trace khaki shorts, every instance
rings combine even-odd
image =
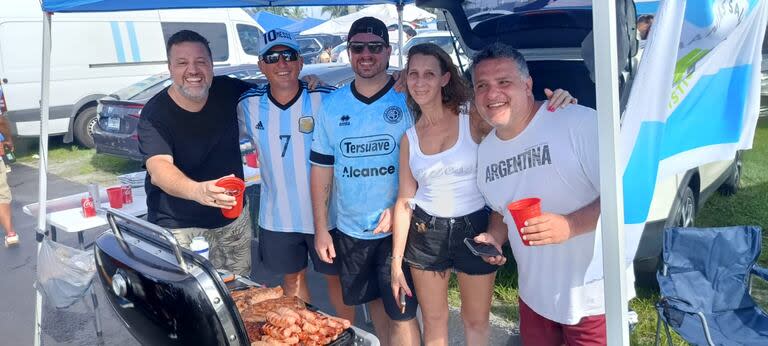
[[[7,180],[6,166],[2,160],[0,160],[0,204],[7,204],[11,203],[12,199],[11,191],[9,186]]]
[[[220,269],[224,269],[236,274],[246,277],[250,277],[251,267],[251,247],[252,233],[249,212],[243,212],[236,220],[225,226],[213,229],[197,228],[188,228],[170,229],[174,236],[182,247],[188,248],[193,238],[197,236],[203,236],[209,244],[209,259],[215,268]]]

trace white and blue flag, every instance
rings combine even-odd
[[[636,12],[638,15],[649,14],[654,14],[658,11],[660,0],[635,0]]]
[[[637,250],[648,215],[657,181],[709,162],[733,159],[737,151],[751,148],[759,112],[761,65],[761,49],[768,11],[766,1],[752,0],[718,0],[696,1],[668,0],[660,4],[650,35],[650,40],[644,54],[627,104],[619,139],[619,167],[623,176],[624,222],[627,261],[631,263]],[[598,231],[592,270],[587,275],[587,281],[602,276],[602,243]]]

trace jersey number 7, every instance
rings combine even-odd
[[[283,142],[283,146],[282,150],[281,157],[284,157],[287,150],[291,135],[279,135],[280,141]]]

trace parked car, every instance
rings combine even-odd
[[[349,63],[349,57],[347,51],[347,42],[343,42],[338,45],[332,49],[331,54],[331,62],[345,63]]]
[[[92,131],[96,122],[97,100],[115,89],[141,80],[166,69],[165,41],[174,33],[183,29],[194,29],[210,41],[214,63],[232,65],[255,63],[262,29],[246,12],[239,8],[227,9],[184,9],[88,13],[58,13],[52,17],[52,28],[57,42],[52,47],[50,91],[50,119],[48,125],[50,135],[64,135],[65,143],[74,140],[85,147],[93,147]],[[40,132],[40,87],[41,75],[42,19],[39,0],[17,0],[12,3],[4,1],[0,15],[0,86],[12,132],[19,137],[38,137]]]
[[[446,9],[452,26],[465,50],[469,52],[479,50],[491,43],[499,41],[507,43],[519,49],[528,61],[528,67],[533,80],[533,91],[537,99],[544,99],[543,87],[557,87],[567,89],[578,99],[580,104],[594,108],[596,102],[595,85],[590,76],[591,65],[584,60],[592,49],[582,51],[581,46],[592,30],[592,9],[574,8],[564,8],[518,12],[509,4],[502,4],[495,8],[484,3],[482,8],[474,2],[465,2],[460,5],[451,0],[424,0],[421,5]],[[737,192],[741,175],[741,153],[737,153],[733,159],[706,164],[683,173],[657,182],[647,221],[635,259],[635,267],[638,283],[653,286],[661,249],[662,232],[665,227],[680,226],[693,226],[699,209],[713,192],[718,191],[727,196]],[[618,62],[625,67],[620,70],[620,94],[626,96],[631,88],[634,75],[632,61],[637,52],[636,21],[635,6],[633,0],[617,1],[619,46],[624,45],[629,50],[625,60]],[[472,16],[476,22],[471,26],[467,15]],[[508,15],[492,11],[509,11]],[[622,97],[622,110],[627,98]],[[483,16],[484,11],[494,15]]]
[[[121,89],[110,95],[99,100],[97,108],[98,120],[93,133],[97,152],[139,161],[143,158],[138,149],[138,138],[136,130],[143,106],[156,94],[172,83],[168,73],[160,73]],[[338,87],[348,84],[354,79],[354,73],[349,64],[331,63],[321,64],[305,65],[301,72],[301,76],[313,74],[326,83]],[[214,75],[227,75],[239,78],[255,84],[262,84],[268,82],[256,65],[242,65],[227,67],[214,67]]]
[[[490,19],[494,17],[510,14],[513,12],[505,10],[492,10],[488,11],[484,11],[473,14],[467,17],[469,23],[472,28],[479,23],[486,20]]]
[[[418,44],[427,43],[433,43],[441,47],[452,59],[457,66],[463,66],[466,68],[469,60],[460,46],[450,31],[429,31],[427,32],[422,32],[408,40],[403,47],[403,64],[407,63],[407,55],[410,48]],[[397,46],[393,46],[392,54],[389,61],[391,66],[399,66],[399,55]],[[455,48],[459,48],[457,53]]]
[[[310,64],[317,63],[316,59],[325,47],[335,47],[346,40],[343,35],[324,34],[314,34],[312,35],[301,35],[297,37],[300,48],[301,54],[304,59],[304,64]]]
[[[142,157],[138,149],[138,137],[136,132],[143,105],[156,94],[172,83],[169,73],[163,72],[152,76],[123,88],[99,100],[96,108],[97,120],[93,130],[93,135],[95,146],[97,152],[141,161]],[[227,75],[251,81],[255,84],[266,83],[257,65],[253,64],[214,68],[214,75]]]

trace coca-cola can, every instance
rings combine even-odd
[[[133,202],[132,191],[131,186],[125,184],[120,187],[122,187],[123,197],[123,203],[125,204],[129,204]]]
[[[93,199],[89,196],[87,197],[83,197],[81,200],[81,206],[84,217],[91,217],[96,216],[96,210],[95,208]]]

